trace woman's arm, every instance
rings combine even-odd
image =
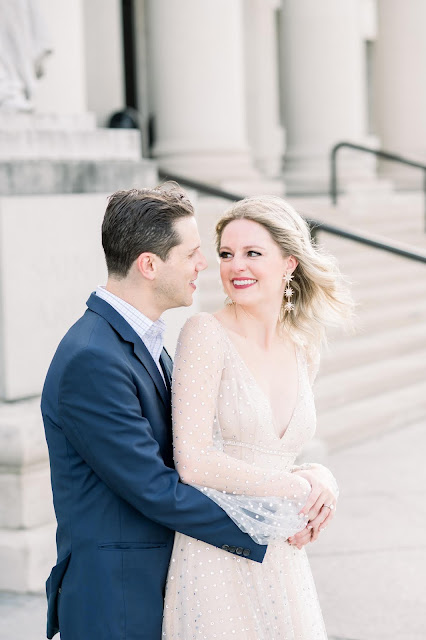
[[[176,467],[183,482],[222,491],[230,494],[261,497],[270,496],[282,497],[300,503],[301,507],[305,504],[311,490],[308,480],[296,474],[266,469],[238,460],[218,449],[214,442],[213,435],[215,424],[215,414],[220,382],[225,363],[225,355],[223,337],[215,319],[208,314],[200,314],[187,321],[180,335],[174,367],[172,409],[173,409],[174,453]]]

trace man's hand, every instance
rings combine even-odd
[[[312,538],[312,530],[307,525],[304,529],[288,539],[289,544],[296,546],[299,550],[303,548],[302,547],[311,542]]]
[[[304,546],[310,542],[313,542],[317,540],[321,531],[324,530],[334,516],[335,509],[331,510],[324,505],[321,509],[319,514],[313,521],[309,521],[307,525],[303,530],[288,538],[288,542],[292,545],[296,546],[299,550]]]

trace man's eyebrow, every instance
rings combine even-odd
[[[192,254],[193,253],[197,250],[200,249],[201,245],[202,244],[198,244],[195,248],[190,249],[188,252],[188,254]]]

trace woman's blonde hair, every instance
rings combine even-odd
[[[216,247],[219,254],[222,234],[226,226],[234,220],[244,219],[253,221],[263,226],[270,234],[272,238],[280,248],[284,257],[294,256],[298,262],[291,285],[295,293],[294,299],[295,309],[290,312],[284,311],[285,297],[281,309],[280,320],[295,342],[304,346],[309,350],[319,348],[326,338],[325,333],[326,327],[349,323],[353,310],[353,302],[347,286],[338,268],[335,258],[313,244],[308,223],[286,202],[278,196],[259,196],[245,199],[237,202],[228,209],[216,225]]]

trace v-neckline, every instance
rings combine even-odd
[[[283,441],[294,419],[297,409],[299,405],[301,388],[301,377],[299,351],[297,345],[293,343],[295,352],[298,384],[295,404],[290,419],[281,436],[279,435],[278,424],[275,414],[273,410],[271,401],[268,395],[261,386],[254,375],[252,371],[242,356],[234,342],[223,324],[212,313],[212,317],[216,320],[228,342],[241,362],[249,377],[252,383],[257,389],[262,396],[270,412],[272,420],[273,433],[277,439],[281,442]]]

